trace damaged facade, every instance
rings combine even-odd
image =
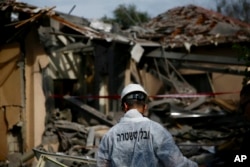
[[[154,18],[140,27],[133,27],[125,31],[115,30],[111,28],[99,29],[92,23],[86,19],[77,17],[54,11],[54,8],[39,8],[28,4],[11,2],[13,3],[0,3],[1,36],[0,45],[0,68],[1,72],[0,81],[0,120],[2,141],[0,145],[0,160],[2,164],[13,163],[28,164],[33,155],[34,147],[38,155],[44,150],[51,153],[62,152],[70,156],[81,156],[80,162],[85,163],[87,158],[90,164],[94,163],[95,154],[102,136],[121,116],[119,100],[119,94],[124,85],[133,82],[142,84],[150,94],[149,110],[147,116],[169,128],[181,149],[186,156],[200,163],[202,155],[211,158],[217,148],[223,150],[225,141],[232,141],[244,131],[241,123],[235,123],[236,119],[227,117],[238,112],[239,91],[242,86],[242,80],[244,76],[245,62],[239,60],[236,51],[232,49],[232,44],[250,44],[250,25],[202,8],[192,5],[172,9]],[[73,162],[63,162],[70,166]]]

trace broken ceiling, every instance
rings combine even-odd
[[[105,23],[97,22],[91,22],[85,18],[72,16],[60,12],[54,11],[55,7],[47,8],[41,8],[24,3],[16,2],[5,3],[0,3],[0,11],[8,14],[8,17],[1,15],[1,20],[2,24],[1,29],[5,28],[14,29],[20,33],[21,27],[28,23],[35,22],[45,17],[49,17],[59,22],[63,25],[69,27],[90,39],[102,39],[108,41],[116,41],[130,44],[139,43],[144,46],[161,46],[173,48],[176,47],[185,47],[189,50],[192,45],[197,46],[214,44],[217,45],[222,43],[243,42],[250,41],[250,25],[235,19],[221,15],[221,14],[198,6],[190,5],[171,9],[161,14],[139,27],[132,27],[127,31],[115,33],[105,32],[99,28],[106,25]],[[7,40],[2,38],[2,42]]]
[[[178,7],[169,10],[159,15],[143,25],[144,31],[137,31],[137,37],[158,42],[167,47],[184,47],[189,48],[193,45],[197,46],[215,44],[213,45],[217,45],[223,43],[243,42],[250,41],[250,25],[248,24],[232,18],[224,16],[219,13],[199,7],[199,6],[190,5],[188,6]]]

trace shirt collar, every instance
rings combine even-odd
[[[132,118],[143,117],[143,115],[136,109],[132,109],[128,110],[125,114],[124,117],[128,118]]]

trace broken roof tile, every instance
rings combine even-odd
[[[142,26],[147,30],[147,29],[152,31],[146,31],[138,35],[139,38],[148,39],[152,39],[156,42],[159,42],[167,46],[184,47],[186,42],[190,43],[192,45],[204,45],[224,43],[241,42],[250,41],[250,24],[248,24],[232,18],[224,16],[222,14],[209,10],[205,9],[201,7],[192,5],[187,6],[179,7],[171,9],[164,13],[160,14],[147,23]],[[164,41],[161,40],[164,39]]]

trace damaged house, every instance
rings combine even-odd
[[[205,125],[199,124],[205,120],[216,120],[214,125],[221,126],[217,118],[223,118],[227,115],[238,111],[239,90],[241,90],[245,67],[245,62],[238,59],[238,53],[232,48],[233,44],[245,45],[250,43],[250,25],[208,10],[193,5],[175,8],[159,15],[143,25],[132,27],[125,31],[118,30],[111,26],[101,23],[95,24],[86,19],[55,11],[54,7],[48,8],[41,8],[23,3],[12,2],[8,3],[1,2],[0,7],[1,32],[0,49],[0,124],[2,141],[0,145],[0,160],[2,164],[15,163],[26,164],[33,156],[33,148],[41,148],[51,152],[63,152],[67,155],[76,156],[81,156],[83,161],[85,156],[94,161],[96,149],[103,134],[116,123],[120,115],[119,94],[123,86],[131,82],[141,83],[146,88],[150,95],[148,116],[168,127],[185,154],[198,162],[197,158],[201,153],[201,146],[212,146],[208,147],[202,147],[204,152],[210,152],[211,147],[220,146],[227,140],[233,138],[239,131],[227,133],[209,129],[204,132]],[[188,152],[190,145],[198,146]],[[201,127],[201,131],[193,127]]]
[[[238,44],[238,45],[247,46],[249,39],[249,24],[244,23],[234,19],[226,17],[220,14],[197,6],[190,5],[188,6],[175,8],[157,16],[143,26],[143,30],[136,27],[129,30],[139,39],[145,39],[160,43],[159,47],[151,45],[143,48],[144,50],[141,60],[138,65],[143,64],[144,69],[155,76],[162,81],[165,89],[159,94],[171,93],[171,89],[174,88],[173,93],[195,93],[206,93],[214,96],[219,95],[220,98],[235,101],[239,98],[239,91],[242,86],[242,79],[245,73],[246,62],[239,59],[239,55],[235,49],[233,49],[233,45]],[[228,83],[234,81],[232,85]],[[170,90],[165,90],[168,86]],[[151,62],[149,63],[143,63],[144,62]]]

